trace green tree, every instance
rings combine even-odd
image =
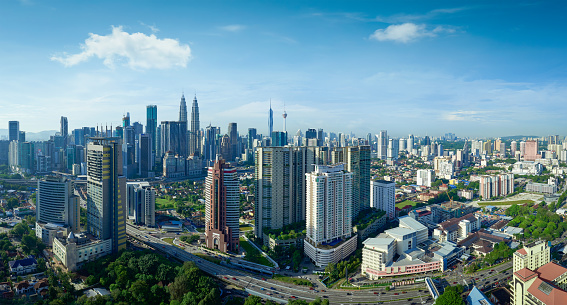
[[[444,293],[438,297],[439,298],[435,301],[435,305],[465,305],[465,304],[461,296],[463,289],[461,285],[457,285],[459,286],[450,286],[446,287]]]

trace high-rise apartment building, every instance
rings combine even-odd
[[[537,139],[535,140],[528,140],[525,142],[524,161],[534,161],[537,159],[541,158],[541,155],[538,154],[538,141]]]
[[[353,218],[356,218],[360,212],[370,207],[370,146],[364,145],[359,146],[341,147],[335,147],[331,153],[331,164],[345,163],[345,170],[353,174],[353,180],[352,201],[353,205],[352,214]]]
[[[157,139],[158,135],[157,130],[157,106],[155,105],[150,105],[146,106],[147,115],[146,128],[146,134],[150,135],[151,143],[151,147],[152,153],[156,154],[157,146]]]
[[[201,147],[200,143],[201,137],[200,123],[199,114],[199,108],[197,100],[196,95],[195,96],[192,104],[191,121],[190,131],[189,148],[189,154],[193,154],[200,155],[201,153]]]
[[[514,158],[517,150],[517,143],[516,141],[512,141],[510,145],[511,157]]]
[[[186,101],[184,95],[183,93],[180,102],[179,120],[180,122],[184,122],[187,124],[188,120],[187,119],[187,110]],[[187,127],[187,125],[185,125],[186,129]]]
[[[411,133],[408,137],[407,142],[407,149],[410,154],[411,154],[414,148],[414,137]]]
[[[352,236],[352,174],[346,171],[343,164],[329,166],[321,165],[315,166],[315,171],[306,174],[306,237],[304,243],[305,254],[319,267],[323,267],[331,263],[335,263],[348,257],[356,248],[356,235]]]
[[[387,156],[388,139],[387,132],[386,130],[382,130],[377,136],[378,140],[377,141],[377,154],[378,158],[382,160],[386,160]]]
[[[59,225],[68,226],[72,231],[76,233],[80,231],[80,221],[79,199],[74,193],[74,186],[73,181],[65,177],[58,177],[48,176],[38,182],[38,186],[36,202],[36,221],[39,223],[51,223]]]
[[[19,135],[20,131],[19,126],[19,121],[9,121],[9,141],[18,141],[19,139]]]
[[[155,227],[155,200],[156,194],[155,189],[152,188],[148,182],[127,182],[126,188],[127,216],[133,219],[135,224],[141,224],[150,227]]]
[[[479,195],[485,200],[495,197],[505,196],[514,192],[514,174],[510,173],[511,174],[504,174],[493,176],[481,176],[479,182]]]
[[[127,215],[125,203],[126,197],[126,187],[125,178],[122,174],[122,161],[120,145],[120,139],[115,138],[93,137],[91,142],[87,144],[87,231],[99,239],[104,240],[112,239],[112,251],[115,252],[126,248],[126,219]]]
[[[417,185],[431,187],[432,184],[435,180],[435,171],[431,169],[419,169],[417,172]]]
[[[379,180],[371,180],[370,183],[370,203],[371,207],[385,211],[387,216],[391,219],[395,218],[395,182],[391,181]]]
[[[239,196],[238,179],[236,169],[232,168],[221,159],[216,161],[213,167],[209,168],[206,180],[205,193],[205,206],[206,210],[205,217],[205,237],[207,247],[225,252],[230,251],[238,253],[239,247]]]
[[[313,171],[315,164],[328,164],[328,147],[256,147],[255,170],[255,235],[259,238],[263,238],[264,229],[279,229],[286,225],[296,222],[305,220],[305,173]]]

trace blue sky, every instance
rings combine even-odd
[[[118,125],[124,112],[130,112],[132,120],[145,124],[145,105],[158,104],[158,120],[176,120],[182,90],[189,102],[197,92],[202,127],[211,124],[226,132],[228,122],[237,122],[241,134],[251,126],[266,134],[268,107],[271,98],[274,111],[274,130],[283,130],[282,114],[284,105],[288,114],[288,132],[317,128],[338,132],[353,132],[360,136],[386,129],[395,137],[409,134],[439,136],[447,132],[470,137],[491,137],[522,134],[539,135],[566,134],[567,94],[567,34],[567,7],[559,1],[181,1],[71,1],[7,0],[0,4],[0,128],[7,128],[8,120],[20,120],[21,129],[33,132],[59,128],[59,116],[68,116],[70,129],[99,124]]]

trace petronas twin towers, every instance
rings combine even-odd
[[[199,113],[199,109],[197,99],[195,94],[192,105],[191,120],[190,130],[189,137],[189,155],[200,155],[200,130]],[[182,95],[180,103],[179,121],[187,123],[187,107],[184,95],[183,93]]]

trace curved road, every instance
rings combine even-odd
[[[251,275],[223,266],[210,262],[148,234],[147,232],[141,231],[132,226],[127,225],[127,234],[149,245],[183,261],[192,261],[203,271],[235,286],[242,287],[248,292],[266,299],[271,299],[280,303],[287,303],[288,299],[297,298],[305,300],[309,302],[318,297],[328,299],[334,304],[378,303],[383,302],[394,305],[422,304],[422,301],[429,300],[425,303],[433,303],[428,292],[424,285],[419,285],[399,287],[387,293],[379,289],[352,290],[329,289],[324,292],[318,286],[315,291],[308,288],[285,283],[274,280],[264,280],[259,276]],[[495,272],[488,271],[492,274],[482,276],[492,284],[500,279],[498,271],[510,267],[510,262],[495,268]],[[455,279],[470,278],[469,274],[462,277],[456,274]],[[473,278],[481,275],[473,275]]]

